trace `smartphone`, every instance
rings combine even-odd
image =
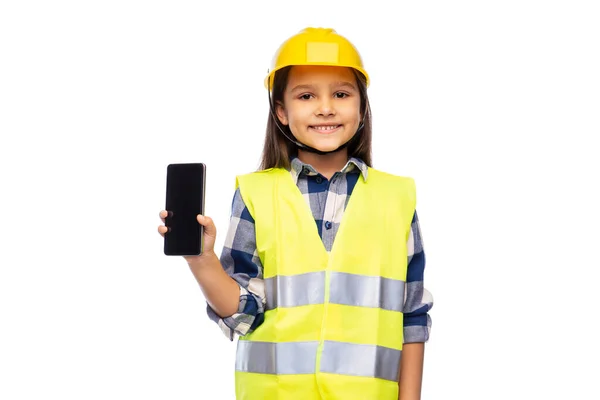
[[[203,227],[197,220],[198,213],[204,215],[206,166],[202,163],[180,163],[167,165],[166,184],[166,199],[165,210],[169,213],[165,220],[165,225],[168,229],[164,236],[164,254],[170,256],[201,255],[203,250]]]

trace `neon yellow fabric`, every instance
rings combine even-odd
[[[236,182],[244,201],[255,221],[258,254],[263,265],[265,279],[278,276],[293,276],[310,272],[325,271],[325,300],[323,304],[312,304],[293,307],[280,307],[266,311],[264,321],[257,329],[238,340],[275,343],[315,341],[319,343],[314,374],[276,374],[236,371],[236,395],[238,400],[308,400],[359,399],[396,400],[398,396],[398,381],[346,374],[323,373],[320,369],[323,358],[322,350],[324,341],[374,345],[401,351],[403,343],[403,313],[374,307],[361,307],[330,303],[329,280],[333,271],[370,277],[380,277],[405,281],[407,265],[406,247],[416,202],[414,181],[410,178],[394,176],[369,167],[367,180],[359,179],[352,193],[330,253],[327,252],[320,238],[312,213],[287,170],[277,168],[239,176]],[[295,360],[285,360],[292,367]]]

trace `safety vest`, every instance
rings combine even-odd
[[[394,176],[369,167],[367,181],[359,177],[347,206],[331,251],[327,252],[321,240],[310,209],[288,171],[280,167],[238,176],[236,186],[255,221],[257,252],[264,268],[263,276],[266,294],[264,321],[255,331],[239,338],[236,359],[236,398],[240,400],[387,400],[398,399],[398,379],[403,341],[403,310],[407,262],[407,244],[416,200],[414,181],[410,178]]]

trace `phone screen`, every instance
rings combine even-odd
[[[206,167],[201,163],[187,163],[185,164],[168,164],[167,171],[166,204],[165,209],[169,214],[165,219],[165,226],[170,228],[164,237],[164,255],[200,255],[202,251],[203,226],[197,222],[197,214],[204,214],[205,173]]]

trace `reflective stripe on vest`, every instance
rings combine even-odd
[[[283,342],[279,343],[240,341],[239,343],[236,364],[236,370],[246,372],[268,374],[311,374],[316,372],[316,358],[319,342]],[[378,378],[393,381],[397,381],[401,356],[401,351],[380,346],[325,341],[323,346],[322,359],[320,371],[329,373]]]
[[[401,312],[404,299],[405,285],[404,281],[375,276],[368,276],[336,272],[331,272],[329,303],[366,307],[378,307],[382,309]],[[266,303],[266,310],[272,310],[279,307],[292,307],[313,304],[319,304],[324,302],[325,294],[325,271],[288,276],[276,276],[265,279]]]

